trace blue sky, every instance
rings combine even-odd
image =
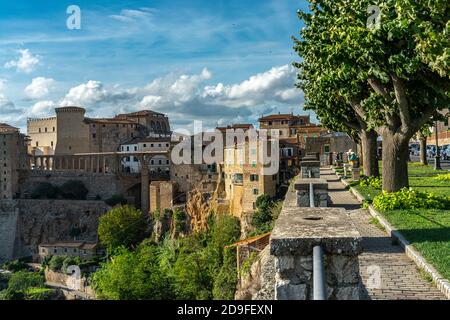
[[[86,107],[90,116],[110,116],[119,112],[149,109],[167,113],[175,127],[183,127],[193,120],[204,120],[207,126],[237,122],[252,122],[263,113],[276,112],[290,112],[301,113],[302,95],[293,86],[295,71],[290,64],[297,59],[293,50],[291,36],[298,34],[301,24],[296,15],[297,9],[305,9],[305,1],[281,0],[243,0],[209,1],[205,0],[139,1],[114,1],[17,0],[0,3],[0,120],[24,128],[28,117],[40,117],[51,115],[55,106],[74,104]],[[81,30],[69,30],[66,26],[68,5],[78,5],[81,10]]]

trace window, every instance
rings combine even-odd
[[[143,144],[143,147],[146,148],[148,146],[145,144]]]
[[[255,188],[254,190],[253,188],[253,193],[254,195],[258,195],[259,194],[259,190]]]
[[[36,141],[36,147],[40,146],[39,145],[39,143],[40,142]]]
[[[151,147],[154,147],[154,144],[152,142]]]
[[[272,121],[269,121],[268,124],[270,127],[272,125]]]
[[[46,133],[47,131],[47,127],[46,126],[44,130],[45,130]]]
[[[134,149],[134,151],[137,151],[137,146],[135,146]]]
[[[64,248],[64,252],[67,253],[67,248]]]
[[[166,143],[166,147],[169,147],[169,143]]]
[[[53,250],[53,253],[57,253],[57,249],[55,247]]]
[[[51,141],[51,147],[55,146],[54,145],[54,143],[55,142]]]
[[[40,127],[38,131],[39,131],[40,134],[41,132],[41,128]]]
[[[324,151],[325,153],[329,153],[330,151],[330,146],[328,145],[324,145]]]
[[[256,204],[257,203],[253,202],[253,209],[256,210]]]
[[[96,134],[94,132],[92,135],[93,140],[94,139],[96,138]]]
[[[259,181],[259,176],[254,174],[251,174],[250,177],[250,181],[253,181],[251,182],[255,181]]]
[[[52,128],[53,130],[54,133],[56,131],[55,128],[55,127]]]
[[[127,151],[129,151],[129,146],[127,146]]]

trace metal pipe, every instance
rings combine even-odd
[[[323,248],[319,245],[313,248],[313,300],[326,300],[326,292],[325,275],[323,257]]]
[[[314,192],[313,183],[310,183],[309,185],[309,189],[310,203],[310,207],[313,208],[315,207],[314,198]]]

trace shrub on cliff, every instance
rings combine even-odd
[[[81,200],[85,200],[88,193],[89,192],[82,181],[76,180],[70,180],[66,182],[60,187],[60,191],[61,195],[64,199]]]
[[[37,185],[37,186],[33,191],[31,195],[32,200],[33,199],[55,199],[58,197],[59,193],[59,187],[55,186],[48,182],[42,182]]]
[[[148,216],[141,211],[131,206],[126,205],[118,207],[112,209],[102,216],[100,217],[99,222],[98,233],[101,243],[107,247],[111,251],[121,246],[124,246],[130,248],[140,243],[146,236],[149,225],[148,220]]]
[[[127,203],[127,202],[126,198],[122,195],[116,194],[105,200],[105,203],[110,206],[113,207],[117,205],[126,205]]]
[[[8,284],[8,289],[14,291],[24,291],[32,287],[44,287],[45,282],[44,278],[41,274],[32,272],[24,271],[18,271],[20,272],[13,273],[10,278]]]
[[[60,271],[66,258],[66,256],[59,256],[55,255],[54,257],[53,255],[48,263],[48,266],[50,270],[55,272]]]

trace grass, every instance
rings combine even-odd
[[[450,280],[450,210],[418,209],[412,209],[410,210],[397,210],[385,212],[380,212],[387,220],[392,225],[403,234],[403,235],[421,254],[430,264],[434,266],[443,277]],[[408,170],[410,187],[418,190],[432,193],[436,195],[445,196],[450,196],[450,181],[445,181],[434,179],[437,175],[445,173],[447,171],[436,171],[430,166],[424,166],[417,163],[408,163]],[[371,187],[355,185],[354,187],[368,202],[372,202],[373,198],[382,191]],[[369,221],[378,227],[376,221]]]
[[[415,210],[396,210],[384,213],[381,213],[396,229],[400,231],[409,242],[421,253],[423,257],[439,271],[443,277],[450,280],[450,210],[413,209]]]
[[[369,223],[373,225],[382,231],[386,231],[385,227],[380,223],[378,219],[374,218],[371,218],[369,221]]]

